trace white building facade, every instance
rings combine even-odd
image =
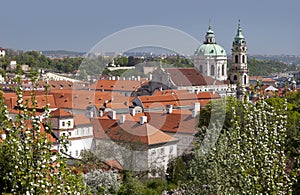
[[[195,67],[202,73],[215,79],[222,81],[227,80],[228,76],[227,75],[227,58],[226,51],[221,46],[216,43],[214,31],[212,31],[211,26],[210,24],[208,30],[206,34],[204,43],[199,47],[196,50],[193,58]]]

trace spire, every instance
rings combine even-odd
[[[239,18],[238,25],[237,33],[236,37],[239,38],[244,38],[243,33],[242,35],[242,30],[240,24],[240,20]]]
[[[206,32],[205,41],[204,43],[207,44],[213,44],[217,43],[215,41],[215,37],[214,32],[211,27],[211,21],[209,18],[209,22],[208,31]]]
[[[242,30],[240,23],[240,18],[238,21],[238,26],[237,33],[234,40],[234,44],[239,44],[237,45],[244,44],[245,44],[245,39],[243,35]]]

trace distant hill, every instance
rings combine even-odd
[[[42,54],[48,57],[56,58],[65,57],[81,57],[85,54],[87,53],[83,52],[77,52],[73,51],[61,50],[44,50],[46,51],[42,51]]]

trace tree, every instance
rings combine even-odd
[[[88,190],[85,186],[79,169],[72,169],[68,166],[66,157],[60,154],[67,152],[67,145],[68,141],[66,137],[62,137],[59,141],[59,147],[60,153],[58,152],[53,156],[52,149],[53,145],[47,138],[51,133],[51,126],[48,122],[50,110],[48,104],[44,108],[44,112],[41,116],[37,112],[37,102],[35,98],[34,91],[31,94],[31,100],[23,100],[23,93],[19,76],[16,81],[17,105],[18,114],[16,114],[15,119],[11,118],[1,96],[0,101],[0,118],[1,116],[0,130],[5,132],[6,138],[3,142],[3,144],[0,158],[9,159],[9,161],[5,164],[6,168],[5,172],[0,176],[5,185],[5,192],[9,192],[15,194],[46,194],[50,192],[54,194],[89,194]],[[37,89],[37,74],[32,74],[32,82]]]
[[[110,170],[111,171],[106,171],[106,172],[99,169],[100,170],[93,170],[84,175],[84,176],[86,183],[90,188],[92,193],[95,194],[112,194],[117,192],[121,185],[119,181],[118,180],[118,174]]]
[[[237,113],[237,109],[236,105],[232,105],[232,125],[229,129],[220,131],[216,128],[208,131],[206,137],[211,137],[213,141],[215,136],[219,139],[211,150],[201,150],[203,143],[203,138],[196,140],[195,149],[193,152],[194,158],[191,164],[191,168],[192,179],[186,187],[188,191],[195,193],[214,194],[259,194],[263,193],[270,194],[284,194],[292,192],[292,186],[295,181],[294,170],[289,170],[287,165],[288,161],[285,153],[286,131],[287,116],[286,113],[286,102],[283,110],[281,107],[275,107],[268,104],[263,99],[253,104],[242,102],[241,112]],[[219,136],[217,132],[221,132]]]

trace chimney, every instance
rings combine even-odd
[[[171,114],[173,110],[173,105],[166,105],[166,108],[167,114]]]
[[[120,123],[123,124],[125,123],[126,119],[126,115],[122,114],[120,117]]]
[[[135,116],[136,112],[135,108],[133,108],[130,110],[130,114],[133,116]]]
[[[99,112],[99,116],[102,117],[103,115],[103,111],[101,109]]]
[[[140,123],[141,125],[145,123],[147,123],[147,116],[141,116],[140,119]]]
[[[149,74],[149,80],[151,81],[153,76],[151,75],[153,74]]]
[[[194,119],[197,115],[199,113],[194,110],[192,110],[192,116]]]
[[[198,102],[197,101],[194,105],[194,109],[196,112],[200,112],[200,103]]]
[[[141,77],[139,76],[137,76],[137,81],[140,81]]]
[[[109,80],[111,80],[111,77],[109,77]]]
[[[117,80],[115,78],[117,77],[113,76],[112,75],[112,80]]]
[[[89,113],[89,117],[92,118],[94,117],[94,113],[93,110],[90,110]]]
[[[120,78],[121,77],[117,76],[117,80],[120,80]]]
[[[116,120],[116,111],[112,110],[113,111],[109,111],[108,114],[108,115],[112,120]]]

